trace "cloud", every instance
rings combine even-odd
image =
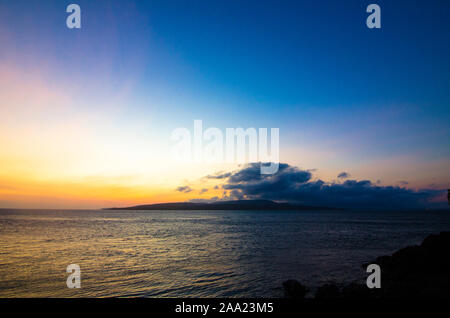
[[[201,194],[202,194],[208,191],[208,189],[206,188],[202,189],[198,192]]]
[[[253,163],[245,166],[241,169],[227,174],[227,177],[223,177],[224,183],[222,188],[229,191],[229,196],[233,199],[265,199],[277,201],[284,201],[308,205],[361,209],[400,209],[423,208],[435,197],[442,194],[442,190],[422,189],[417,191],[397,186],[382,186],[367,180],[346,180],[342,183],[328,183],[321,180],[312,180],[311,171],[304,170],[285,164],[281,164],[278,173],[271,175],[260,175],[260,163]]]
[[[188,193],[194,190],[191,187],[187,186],[180,186],[176,188],[176,191],[186,193]]]
[[[337,177],[339,178],[337,179],[346,179],[350,177],[350,174],[346,172],[342,172],[340,173],[339,173]]]
[[[214,175],[209,175],[205,177],[208,179],[224,179],[230,177],[231,173],[230,172],[228,173],[222,173],[220,172]]]

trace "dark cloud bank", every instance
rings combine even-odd
[[[414,209],[428,207],[430,199],[442,195],[443,190],[435,190],[425,189],[417,191],[396,186],[380,186],[368,180],[355,180],[346,179],[350,175],[342,172],[338,177],[339,180],[345,179],[345,181],[337,183],[327,183],[321,180],[313,180],[311,171],[299,169],[287,164],[280,164],[278,173],[271,175],[261,175],[260,170],[260,163],[252,163],[237,171],[206,176],[210,179],[219,179],[224,181],[222,188],[228,192],[226,199],[264,199],[310,205],[358,209]]]

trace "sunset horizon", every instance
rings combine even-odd
[[[335,306],[322,306],[330,299],[351,305],[370,299],[364,313],[387,299],[409,299],[450,298],[450,1],[396,0],[221,0],[0,0],[0,303],[3,298],[38,298],[35,304],[47,302],[41,298],[76,298],[81,303],[100,304],[96,298],[110,298],[103,304],[128,303],[168,313],[192,313],[207,317],[216,313],[285,313],[287,309],[302,310],[307,303],[334,310]],[[67,308],[76,308],[78,303],[67,301]],[[20,302],[6,300],[16,310]],[[142,303],[129,298],[146,298]]]
[[[360,3],[342,10],[337,4],[329,4],[322,11],[320,5],[287,3],[284,11],[271,10],[273,3],[254,4],[255,14],[244,14],[252,5],[238,13],[223,5],[211,4],[199,11],[182,1],[183,15],[171,12],[169,4],[123,3],[108,7],[101,2],[80,2],[86,12],[81,29],[70,29],[64,26],[67,16],[63,2],[52,6],[52,1],[27,4],[28,10],[20,10],[20,1],[1,3],[0,18],[0,75],[1,112],[0,121],[0,208],[96,208],[113,205],[184,201],[224,196],[213,188],[200,194],[177,192],[175,188],[188,184],[200,186],[202,177],[221,171],[238,170],[238,163],[200,163],[176,162],[171,155],[171,133],[181,126],[193,131],[194,120],[203,120],[203,128],[216,127],[224,132],[226,128],[279,128],[280,162],[306,170],[314,170],[314,178],[332,184],[340,173],[347,172],[352,180],[370,180],[373,184],[406,188],[418,191],[425,189],[446,191],[450,186],[448,86],[448,43],[433,41],[444,29],[430,35],[426,19],[417,21],[408,30],[395,21],[396,4],[386,4],[385,24],[389,29],[372,30],[365,27]],[[322,23],[330,14],[340,27],[331,29]],[[434,23],[441,23],[443,16],[430,7],[426,12],[435,14]],[[407,34],[417,34],[415,43],[409,42]],[[414,16],[419,13],[410,7],[410,12],[401,15]],[[221,17],[205,13],[223,10]],[[272,43],[266,43],[263,34],[271,36]],[[354,35],[350,42],[346,35],[351,31]],[[326,41],[318,42],[318,36],[327,37]],[[271,26],[268,30],[263,27],[266,20]],[[383,78],[383,86],[373,75]],[[201,28],[201,23],[210,25],[209,29]],[[239,25],[246,25],[245,29],[235,29]],[[438,199],[443,204],[445,194]]]

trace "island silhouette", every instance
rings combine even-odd
[[[308,206],[295,204],[284,202],[280,203],[269,200],[231,200],[229,201],[219,201],[206,203],[190,202],[184,202],[164,203],[141,205],[126,207],[117,207],[105,208],[102,210],[337,210],[336,208],[315,206]]]

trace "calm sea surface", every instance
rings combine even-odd
[[[0,297],[95,297],[118,296],[171,297],[277,297],[282,295],[281,284],[285,279],[297,279],[313,289],[326,282],[346,283],[352,281],[364,282],[365,273],[360,265],[382,255],[389,254],[402,247],[419,243],[429,234],[450,229],[450,212],[400,212],[288,211],[110,211],[0,210]],[[81,266],[81,289],[67,289],[66,266],[73,263]]]

